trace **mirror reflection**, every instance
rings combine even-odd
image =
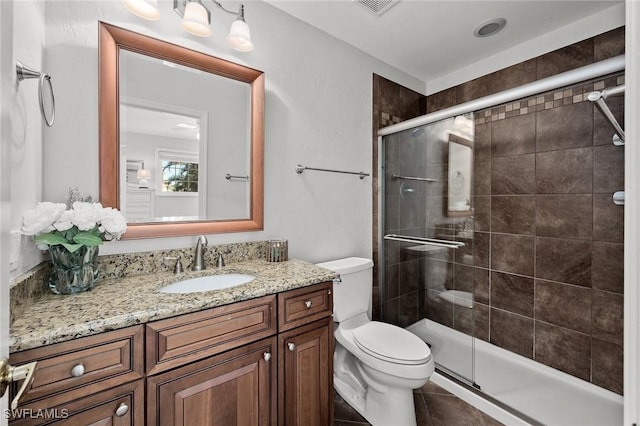
[[[449,158],[448,181],[448,216],[468,216],[472,215],[471,199],[472,172],[473,162],[473,146],[472,141],[454,134],[449,134]]]
[[[264,191],[264,72],[101,22],[99,26],[99,70],[100,200],[104,206],[122,209],[129,219],[129,226],[123,238],[149,238],[263,230],[264,219],[263,207]]]
[[[247,84],[165,60],[158,59],[121,49],[119,62],[120,118],[120,170],[127,170],[120,174],[120,208],[130,222],[153,222],[240,219],[247,219],[250,214],[250,149],[251,145],[250,88]]]

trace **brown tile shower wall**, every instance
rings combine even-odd
[[[372,257],[374,261],[373,304],[373,319],[380,320],[380,299],[378,265],[378,190],[378,146],[377,131],[382,128],[426,113],[426,96],[418,93],[378,75],[373,73],[373,114],[372,125],[373,161],[372,165],[373,175],[373,250]]]
[[[623,208],[611,204],[612,193],[624,189],[624,149],[611,144],[612,131],[599,112],[585,98],[584,93],[621,83],[618,76],[541,95],[478,112],[475,116],[474,236],[472,242],[456,253],[435,254],[431,258],[398,250],[396,259],[387,259],[387,275],[394,278],[386,282],[383,320],[405,326],[426,317],[440,322],[618,393],[622,393]],[[624,28],[620,28],[451,88],[427,97],[426,112],[432,112],[624,53]],[[430,273],[447,272],[446,288],[474,292],[474,311],[449,304],[429,305],[431,291],[425,283]],[[374,171],[378,168],[376,129],[411,117],[392,109],[381,109],[376,99],[376,79],[374,75]],[[623,115],[622,98],[607,101],[620,121]],[[441,226],[435,233],[458,228],[463,220]],[[375,260],[378,246],[376,228],[373,233]],[[374,275],[374,294],[378,295],[378,271]],[[374,200],[374,224],[378,223],[377,200]],[[374,197],[378,184],[377,176],[374,182]],[[425,234],[433,233],[434,229],[425,229]],[[408,89],[396,87],[399,93]]]
[[[477,272],[489,276],[488,287],[476,289],[489,297],[477,297],[477,308],[486,314],[476,319],[476,327],[484,332],[479,337],[495,344],[616,392],[622,393],[622,353],[623,207],[612,203],[612,193],[624,189],[624,148],[611,145],[613,132],[598,110],[585,97],[584,93],[623,83],[623,76],[613,77],[479,112],[476,121],[476,171],[487,178],[475,186],[475,202],[478,207],[476,234],[488,242],[489,266]],[[623,98],[609,98],[608,103],[619,119],[623,120]]]
[[[418,313],[465,332],[474,330],[477,337],[618,393],[622,393],[623,255],[623,228],[624,208],[613,204],[612,193],[624,189],[624,148],[611,145],[613,131],[601,114],[586,98],[586,93],[624,83],[624,76],[607,77],[475,113],[475,207],[474,263],[471,268],[454,261],[448,264],[453,273],[447,288],[462,289],[456,283],[472,282],[475,296],[475,317],[463,308],[453,307],[445,313],[433,306],[418,306]],[[564,71],[624,53],[624,32],[621,28],[427,97],[427,110],[431,112]],[[618,119],[623,121],[623,97],[606,101]],[[416,310],[413,301],[403,305],[403,290],[398,290],[399,312]],[[401,268],[411,270],[416,266],[401,264]],[[473,278],[459,279],[460,274]]]

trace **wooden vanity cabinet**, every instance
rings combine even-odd
[[[332,283],[328,282],[135,326],[12,354],[10,361],[14,366],[38,360],[33,385],[22,398],[19,408],[34,411],[49,409],[61,418],[24,418],[11,420],[11,425],[143,425],[191,426],[206,425],[330,425],[333,418],[333,358]]]

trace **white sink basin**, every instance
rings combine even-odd
[[[188,293],[201,292],[224,289],[241,285],[249,282],[256,278],[255,276],[246,274],[223,274],[219,275],[215,275],[188,279],[170,284],[158,290],[163,293],[179,293],[184,294]]]

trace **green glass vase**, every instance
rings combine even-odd
[[[94,287],[97,281],[98,269],[96,262],[98,254],[99,246],[84,246],[72,253],[67,250],[64,246],[58,245],[54,245],[49,247],[52,263],[52,269],[49,281],[49,287],[54,293],[63,295],[74,294],[86,291]]]

